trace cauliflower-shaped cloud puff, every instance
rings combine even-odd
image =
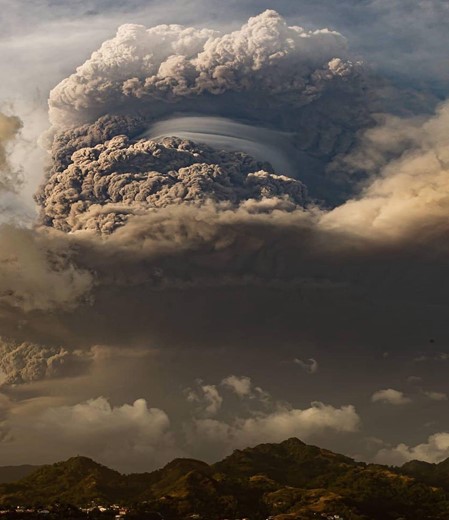
[[[329,158],[350,148],[355,132],[366,123],[366,103],[360,66],[349,61],[343,36],[327,29],[308,31],[300,27],[290,27],[277,12],[269,10],[251,19],[238,30],[225,35],[213,30],[164,25],[148,29],[139,25],[125,25],[70,76],[64,80],[50,93],[52,167],[37,197],[44,223],[67,232],[89,228],[108,234],[128,222],[131,216],[171,205],[225,202],[236,207],[244,201],[275,198],[287,201],[297,208],[306,203],[305,187],[298,178],[306,179],[313,197],[326,198],[326,189],[316,188],[320,183],[310,179],[309,164],[322,174]],[[156,123],[180,114],[201,116],[206,127],[210,119],[225,117],[231,122],[226,128],[253,128],[278,134],[269,145],[283,147],[284,162],[294,166],[287,172],[295,179],[275,174],[272,168],[243,153],[242,136],[225,135],[238,144],[233,148],[220,152],[217,138],[215,149],[175,137],[177,128],[172,128],[165,139],[149,140],[148,132]],[[303,161],[304,152],[315,161]],[[277,167],[276,173],[286,173],[285,169]]]
[[[154,120],[162,112],[173,111],[173,104],[187,98],[191,100],[203,96],[219,96],[227,92],[247,93],[241,106],[258,104],[258,96],[276,98],[281,102],[296,106],[308,104],[319,96],[332,84],[344,86],[344,90],[353,90],[352,84],[357,75],[357,67],[346,58],[346,40],[341,34],[327,29],[307,31],[300,27],[290,27],[276,11],[268,10],[258,16],[252,18],[238,30],[225,35],[213,30],[189,28],[178,25],[162,25],[148,29],[140,25],[127,24],[120,27],[115,37],[107,41],[73,74],[58,85],[50,94],[50,116],[53,124],[64,127],[89,122],[106,113],[120,113],[123,109],[145,105],[146,111]]]
[[[0,385],[6,385],[28,383],[46,378],[59,377],[70,374],[74,375],[83,371],[87,367],[88,359],[80,352],[75,352],[69,351],[62,347],[57,347],[43,346],[38,344],[26,342],[20,343],[8,342],[0,338]]]
[[[54,172],[42,189],[39,198],[43,211],[43,217],[47,224],[64,231],[71,231],[92,227],[107,234],[125,223],[130,215],[141,214],[152,209],[185,203],[201,205],[207,201],[226,202],[237,206],[244,201],[252,199],[278,198],[289,200],[294,207],[305,203],[306,191],[301,182],[288,177],[273,174],[270,165],[261,163],[244,153],[220,151],[179,138],[164,138],[159,142],[147,139],[131,140],[122,134],[96,146],[81,148],[72,154],[70,164],[64,170]],[[93,209],[99,209],[96,219],[86,220],[83,215]]]

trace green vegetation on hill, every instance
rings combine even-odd
[[[449,520],[448,462],[437,465],[415,462],[406,464],[402,469],[392,469],[384,466],[359,463],[347,457],[313,446],[309,446],[296,439],[290,439],[279,444],[265,444],[243,450],[238,450],[224,460],[213,465],[190,459],[176,459],[161,469],[150,473],[123,475],[84,457],[77,457],[52,465],[44,466],[17,482],[0,484],[0,504],[27,505],[62,503],[84,506],[93,503],[106,505],[113,503],[128,505],[144,504],[146,509],[160,512],[166,520],[185,518],[197,513],[206,520],[247,517],[256,520],[273,516],[280,520],[318,518],[322,515],[338,515],[346,520],[396,520],[400,518],[411,520]]]
[[[237,450],[231,455],[213,466],[217,470],[226,474],[240,477],[260,474],[266,476],[280,484],[303,488],[311,488],[324,487],[340,476],[345,474],[357,464],[353,459],[313,446],[307,445],[296,438],[292,438],[279,444],[265,444],[243,450]]]
[[[16,482],[0,485],[1,503],[28,504],[44,504],[56,502],[68,502],[77,505],[94,501],[107,501],[118,492],[123,493],[123,478],[121,474],[95,462],[85,457],[74,457],[64,462],[43,466],[28,476]]]
[[[421,461],[414,460],[407,463],[402,466],[401,470],[403,473],[432,486],[440,487],[448,491],[449,491],[449,459],[447,459],[438,464],[433,464]]]

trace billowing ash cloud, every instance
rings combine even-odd
[[[27,383],[40,380],[46,378],[59,377],[76,374],[86,366],[87,360],[79,353],[70,352],[62,347],[50,347],[26,342],[19,344],[0,339],[0,366],[1,384],[5,385]]]
[[[345,39],[338,33],[327,30],[306,31],[300,27],[290,27],[277,12],[267,11],[249,20],[240,30],[227,34],[175,25],[164,25],[148,29],[138,25],[125,25],[119,28],[116,37],[106,42],[73,74],[58,85],[49,96],[53,164],[48,184],[41,192],[39,202],[44,208],[44,219],[62,229],[78,229],[77,223],[67,223],[68,204],[75,205],[74,212],[83,211],[92,204],[127,201],[130,207],[130,193],[113,195],[103,186],[103,202],[86,187],[84,174],[78,169],[80,160],[86,167],[89,153],[91,170],[95,171],[107,153],[105,149],[81,153],[82,148],[117,146],[118,142],[106,143],[114,137],[125,135],[132,141],[126,145],[121,141],[121,158],[114,157],[120,164],[121,183],[124,173],[151,172],[148,168],[164,174],[164,183],[171,183],[170,177],[144,158],[156,144],[134,141],[139,137],[156,136],[159,121],[182,114],[212,117],[225,117],[231,120],[221,139],[200,138],[208,133],[209,120],[203,120],[204,130],[196,126],[195,140],[209,142],[215,147],[240,151],[248,150],[248,139],[242,138],[242,122],[248,135],[268,134],[273,127],[277,130],[276,140],[284,140],[278,152],[271,150],[270,155],[278,173],[307,180],[313,196],[328,197],[334,182],[329,179],[321,186],[310,172],[323,172],[325,159],[350,148],[356,131],[369,121],[364,80],[360,64],[348,60]],[[224,183],[236,182],[234,195],[230,191],[228,199],[235,201],[258,197],[264,190],[243,189],[241,180],[234,179],[232,171],[226,171]],[[287,183],[273,190],[280,180],[265,175],[267,193],[284,194]],[[149,206],[158,205],[159,199],[168,200],[164,193],[154,196],[151,192]],[[162,132],[167,137],[178,135],[172,125]],[[260,146],[250,145],[249,152],[259,158]],[[206,189],[201,198],[223,199],[214,192],[205,198]],[[212,165],[214,157],[200,157],[205,164]],[[213,163],[223,171],[223,159]],[[154,182],[140,177],[140,181],[154,186]],[[143,188],[146,199],[150,194],[147,188]],[[109,167],[107,174],[113,176],[114,170]],[[57,204],[52,195],[59,192]],[[100,170],[95,179],[105,174]],[[62,210],[62,220],[56,205]],[[258,184],[265,184],[260,176]]]
[[[226,201],[237,206],[245,200],[277,197],[288,201],[293,205],[304,203],[306,198],[304,186],[297,180],[269,173],[270,166],[259,163],[244,153],[217,151],[204,145],[199,146],[189,141],[167,137],[159,143],[152,140],[131,141],[125,136],[117,136],[103,144],[82,148],[71,155],[71,164],[62,172],[55,172],[44,187],[39,198],[43,207],[46,222],[58,229],[69,231],[85,228],[108,232],[125,223],[130,215],[142,214],[151,209],[186,203],[201,204],[208,200],[217,202]]]
[[[277,12],[267,11],[249,20],[240,30],[227,34],[172,25],[148,29],[135,25],[122,25],[115,38],[106,42],[74,73],[52,90],[49,101],[52,129],[52,169],[38,196],[44,223],[64,231],[92,229],[107,233],[126,223],[130,216],[173,204],[227,201],[237,207],[246,200],[282,199],[298,207],[306,204],[305,190],[301,183],[281,175],[308,178],[311,161],[302,155],[305,150],[321,158],[345,151],[351,146],[354,131],[367,122],[361,67],[347,59],[345,38],[329,30],[306,31],[299,27],[289,27]],[[207,139],[216,150],[184,140],[163,138],[177,133],[175,127],[156,122],[183,112],[198,113],[194,138],[201,142],[201,135],[210,134],[210,117],[224,115],[232,119],[216,129],[224,135]],[[272,150],[268,158],[287,171],[274,171],[269,164],[262,164],[242,153],[248,146],[246,134],[253,143],[263,134],[265,141],[285,141],[278,153]],[[260,145],[249,145],[249,151],[262,156]],[[201,132],[201,123],[208,129]]]
[[[238,93],[232,98],[238,105],[239,112],[245,106],[247,114],[257,110],[262,112],[257,119],[267,119],[267,113],[286,104],[293,108],[310,104],[331,89],[334,97],[337,89],[352,95],[355,91],[354,82],[358,76],[357,69],[347,58],[346,41],[339,33],[327,30],[306,31],[300,27],[290,27],[278,13],[269,10],[251,19],[240,30],[227,34],[205,29],[188,28],[177,25],[163,25],[148,29],[142,26],[129,24],[120,27],[115,38],[105,42],[76,72],[57,86],[50,94],[50,115],[53,123],[63,127],[87,122],[106,113],[128,111],[130,106],[138,108],[145,107],[145,115],[151,119],[160,118],[161,114],[176,111],[182,101],[188,99],[190,111],[203,108],[202,112],[211,113],[211,103],[225,93]],[[289,123],[294,125],[294,116]]]
[[[415,122],[397,120],[397,133],[388,130],[386,139],[374,143],[375,153],[385,155],[381,145],[387,142],[410,154],[399,155],[397,174],[384,166],[364,168],[374,173],[361,195],[330,211],[319,209],[307,198],[304,185],[239,151],[225,151],[184,139],[150,134],[159,123],[188,109],[207,120],[225,110],[228,118],[238,119],[238,125],[273,127],[282,135],[288,134],[292,148],[323,156],[350,148],[352,132],[366,122],[366,97],[359,69],[347,59],[344,37],[326,30],[310,32],[288,25],[276,12],[268,11],[252,19],[238,31],[224,36],[211,31],[169,26],[146,29],[140,26],[125,26],[72,75],[55,88],[50,97],[52,167],[38,195],[43,221],[52,232],[36,234],[67,253],[60,269],[73,293],[60,295],[62,308],[74,303],[94,288],[95,296],[102,290],[104,317],[115,303],[110,293],[117,287],[127,287],[129,300],[140,302],[134,315],[149,315],[141,325],[146,330],[162,322],[154,289],[177,289],[253,285],[314,291],[317,287],[332,300],[360,290],[391,300],[404,290],[413,293],[420,260],[403,269],[402,259],[415,255],[415,246],[401,231],[411,204],[404,208],[404,186],[411,177],[417,184],[412,192],[419,195],[418,176],[412,176],[417,162],[408,163],[408,156],[440,153],[446,139],[438,130],[444,110],[425,125],[425,148],[414,139],[403,140],[401,135],[417,131]],[[389,208],[402,210],[390,212],[390,230],[397,229],[396,240],[384,242],[384,234],[372,232],[383,220],[375,217]],[[423,217],[435,214],[424,196],[417,196]],[[387,269],[394,281],[386,286],[375,282]],[[435,289],[439,299],[442,290],[436,282],[427,284],[426,293]],[[179,298],[177,312],[186,314],[180,301],[189,301],[189,295]],[[120,311],[126,314],[131,303],[122,298]],[[445,181],[435,160],[435,177]],[[371,144],[362,142],[363,150],[369,153]],[[207,312],[217,312],[216,299]],[[126,324],[134,335],[139,327]],[[28,308],[46,308],[33,302]],[[384,135],[384,128],[369,135]],[[359,168],[361,153],[354,160]],[[356,261],[361,269],[351,268]]]

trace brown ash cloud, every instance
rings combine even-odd
[[[270,165],[259,163],[245,153],[219,151],[206,146],[175,138],[166,138],[159,142],[148,140],[131,141],[125,136],[118,136],[97,146],[82,148],[72,154],[70,163],[66,169],[54,172],[37,198],[43,206],[43,216],[46,223],[64,231],[73,231],[86,228],[108,233],[124,223],[132,214],[141,214],[147,210],[180,204],[202,204],[207,201],[226,202],[237,206],[245,200],[277,197],[287,199],[292,205],[305,204],[306,191],[302,183],[294,179],[272,173]],[[92,217],[86,221],[77,217],[96,207],[102,209],[97,221]]]

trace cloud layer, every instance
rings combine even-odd
[[[293,407],[290,403],[277,401],[267,392],[261,388],[253,385],[249,377],[232,375],[225,378],[221,385],[224,389],[235,393],[246,407],[246,411],[241,416],[238,412],[227,418],[195,417],[190,425],[186,425],[190,442],[195,443],[199,440],[209,446],[214,446],[224,453],[234,448],[240,448],[266,442],[279,442],[290,437],[296,437],[308,440],[326,432],[341,433],[356,433],[362,423],[353,405],[337,407],[319,402],[312,402],[308,408],[301,409]],[[223,398],[220,394],[220,407],[223,403]],[[214,386],[214,394],[218,388]]]
[[[376,456],[376,460],[381,463],[396,465],[401,465],[408,461],[417,459],[431,463],[439,463],[449,457],[449,433],[445,432],[442,432],[431,435],[426,442],[414,446],[409,446],[404,443],[401,443],[394,447],[381,449]]]

